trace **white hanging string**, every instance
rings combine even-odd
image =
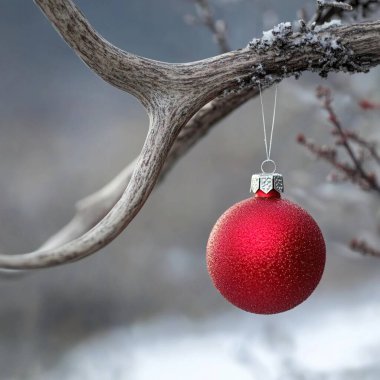
[[[276,169],[276,165],[274,161],[270,158],[272,148],[273,134],[276,114],[277,102],[277,91],[278,87],[276,84],[275,89],[274,106],[273,111],[273,115],[270,135],[269,140],[269,145],[268,147],[267,134],[265,119],[265,115],[262,95],[261,84],[259,83],[258,85],[259,89],[261,106],[262,116],[263,126],[264,136],[264,140],[266,155],[266,159],[262,164],[262,169],[265,162],[271,162],[274,166],[274,172]]]

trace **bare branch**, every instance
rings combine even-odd
[[[302,133],[297,136],[297,142],[301,145],[307,148],[310,153],[314,154],[318,158],[322,159],[330,164],[338,172],[332,174],[328,177],[331,181],[336,182],[340,182],[348,180],[359,185],[363,189],[368,190],[372,189],[366,180],[360,176],[355,167],[353,167],[350,163],[339,161],[337,151],[334,147],[330,147],[326,145],[319,145],[310,139],[305,137]]]
[[[368,187],[379,193],[380,193],[380,187],[377,182],[373,175],[368,174],[364,168],[361,159],[357,157],[353,149],[350,144],[349,139],[346,132],[340,122],[332,106],[332,97],[331,90],[326,87],[319,86],[317,90],[317,97],[322,99],[324,108],[328,113],[329,117],[328,118],[330,122],[334,127],[333,134],[340,136],[339,145],[342,145],[345,149],[353,164],[355,169],[353,172],[355,176],[360,178]]]
[[[99,250],[111,241],[128,225],[144,204],[155,184],[169,152],[182,128],[205,104],[221,95],[228,96],[235,93],[246,94],[260,82],[264,88],[291,75],[298,75],[303,71],[316,71],[323,76],[332,71],[363,72],[380,63],[380,21],[337,28],[310,30],[304,33],[293,33],[290,23],[280,24],[271,31],[265,32],[263,38],[251,41],[248,47],[201,61],[181,64],[172,64],[148,60],[120,50],[100,37],[70,0],[35,0],[65,40],[93,70],[109,83],[133,94],[145,105],[150,119],[149,132],[126,189],[115,205],[100,222],[82,236],[60,246],[42,249],[23,255],[0,255],[0,267],[10,269],[26,269],[48,267],[79,260]]]
[[[360,107],[364,110],[380,110],[380,103],[376,103],[367,99],[363,99],[358,103]]]
[[[375,142],[369,141],[356,133],[352,131],[346,130],[345,133],[346,138],[354,142],[358,145],[365,149],[370,155],[370,157],[374,159],[379,166],[380,164],[380,155],[377,149],[377,143]]]
[[[371,246],[365,241],[363,240],[353,239],[350,244],[350,248],[354,251],[355,251],[363,255],[366,255],[374,257],[380,258],[380,251]]]
[[[225,21],[220,19],[215,19],[210,5],[208,0],[193,0],[196,6],[197,12],[201,22],[210,30],[213,36],[215,41],[218,45],[220,49],[221,53],[225,53],[231,50],[227,38],[227,29]]]
[[[326,87],[320,86],[317,89],[317,97],[322,100],[322,104],[328,115],[328,120],[333,127],[331,133],[336,138],[335,146],[331,147],[325,145],[319,146],[302,134],[298,135],[297,139],[298,143],[304,146],[317,157],[323,159],[332,165],[337,171],[339,175],[335,173],[330,175],[330,179],[336,182],[348,180],[359,185],[364,190],[369,191],[373,191],[380,195],[380,186],[374,173],[367,171],[364,167],[365,156],[356,153],[350,142],[354,142],[368,151],[371,158],[377,161],[379,157],[375,145],[367,141],[360,137],[355,133],[343,127],[332,105],[332,94],[330,89]],[[349,163],[338,160],[338,148],[343,147],[350,161]]]
[[[331,164],[335,171],[330,174],[328,178],[334,182],[342,182],[349,181],[359,185],[362,190],[367,191],[372,191],[379,195],[380,189],[375,173],[367,171],[364,166],[367,161],[371,160],[377,164],[380,164],[380,156],[376,147],[376,142],[369,141],[351,130],[344,128],[333,107],[331,90],[326,87],[319,86],[317,89],[317,97],[322,100],[323,107],[327,112],[329,121],[333,127],[331,133],[335,139],[334,146],[319,145],[307,138],[302,134],[298,135],[297,139],[298,143],[304,146],[317,157],[322,159]],[[351,249],[364,255],[368,255],[376,257],[380,257],[380,251],[376,249],[363,240],[351,239],[350,246]],[[375,109],[377,104],[366,100],[362,107],[362,101],[358,103],[364,110]],[[343,149],[351,162],[343,162],[338,158],[340,149]],[[362,148],[358,151],[353,147]]]

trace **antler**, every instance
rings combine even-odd
[[[245,48],[197,62],[178,64],[172,64],[150,60],[120,50],[101,37],[90,25],[75,5],[69,0],[36,0],[37,4],[71,47],[90,68],[110,84],[130,93],[140,100],[147,110],[150,121],[149,131],[141,152],[133,169],[127,169],[115,183],[107,189],[107,196],[117,194],[121,184],[128,184],[120,199],[100,222],[81,236],[57,246],[58,238],[49,242],[39,250],[30,253],[17,255],[0,255],[0,267],[10,269],[30,269],[54,266],[79,260],[99,250],[115,238],[129,223],[140,210],[155,185],[168,155],[179,133],[197,111],[210,101],[223,94],[227,98],[214,101],[223,103],[227,99],[237,99],[238,95],[245,96],[260,83],[264,86],[268,86],[290,75],[297,75],[306,70],[318,71],[324,77],[329,71],[344,71],[355,72],[366,71],[380,62],[380,21],[329,29],[307,29],[303,23],[299,32],[294,34],[290,24],[281,24],[270,33],[266,32],[262,40],[254,40]]]

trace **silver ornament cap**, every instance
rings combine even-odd
[[[250,191],[253,193],[257,193],[260,190],[267,194],[272,190],[275,190],[280,193],[284,191],[284,187],[283,178],[282,174],[276,173],[266,173],[265,172],[258,174],[253,174],[251,181],[251,187]]]

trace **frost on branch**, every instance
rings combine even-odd
[[[337,19],[333,19],[320,25],[318,25],[314,27],[314,31],[317,32],[328,29],[332,27],[336,27],[341,25],[342,24],[341,20]]]
[[[256,56],[263,56],[262,60],[258,58],[259,63],[252,65],[252,72],[249,77],[243,76],[237,79],[237,87],[224,90],[223,95],[237,94],[251,88],[257,88],[258,84],[263,88],[268,87],[292,75],[298,80],[304,70],[316,72],[322,77],[327,77],[329,72],[368,72],[371,65],[371,61],[364,61],[354,53],[350,46],[350,40],[339,36],[337,27],[341,26],[340,20],[331,20],[320,25],[307,25],[305,21],[299,19],[298,23],[282,22],[272,29],[264,32],[262,38],[256,38],[249,42],[246,49]],[[299,71],[297,67],[302,67]]]
[[[332,7],[342,9],[348,11],[352,11],[353,9],[353,8],[350,4],[342,2],[325,0],[317,0],[317,3],[319,7]]]
[[[322,0],[317,0],[318,7],[315,15],[313,18],[316,24],[321,24],[334,18],[338,18],[349,22],[367,20],[376,20],[378,17],[378,13],[380,6],[380,0],[348,0],[344,1]]]
[[[279,48],[284,45],[288,42],[288,38],[293,34],[293,30],[292,25],[289,21],[284,23],[281,23],[274,27],[273,29],[263,32],[263,36],[260,40],[256,38],[249,42],[248,48],[263,52],[267,51],[273,47]]]
[[[368,72],[368,66],[355,62],[351,49],[343,44],[340,39],[334,36],[330,31],[341,24],[339,20],[333,20],[323,25],[308,27],[304,21],[300,20],[296,31],[290,22],[281,23],[270,30],[263,32],[263,37],[260,39],[254,39],[248,43],[247,48],[252,50],[256,53],[261,54],[271,52],[276,56],[289,59],[293,58],[294,54],[299,53],[303,47],[303,52],[307,54],[318,53],[321,57],[319,60],[319,69],[313,67],[311,58],[309,61],[309,71],[318,72],[319,76],[326,77],[329,71],[354,72]],[[286,67],[284,67],[284,74],[286,74]]]

